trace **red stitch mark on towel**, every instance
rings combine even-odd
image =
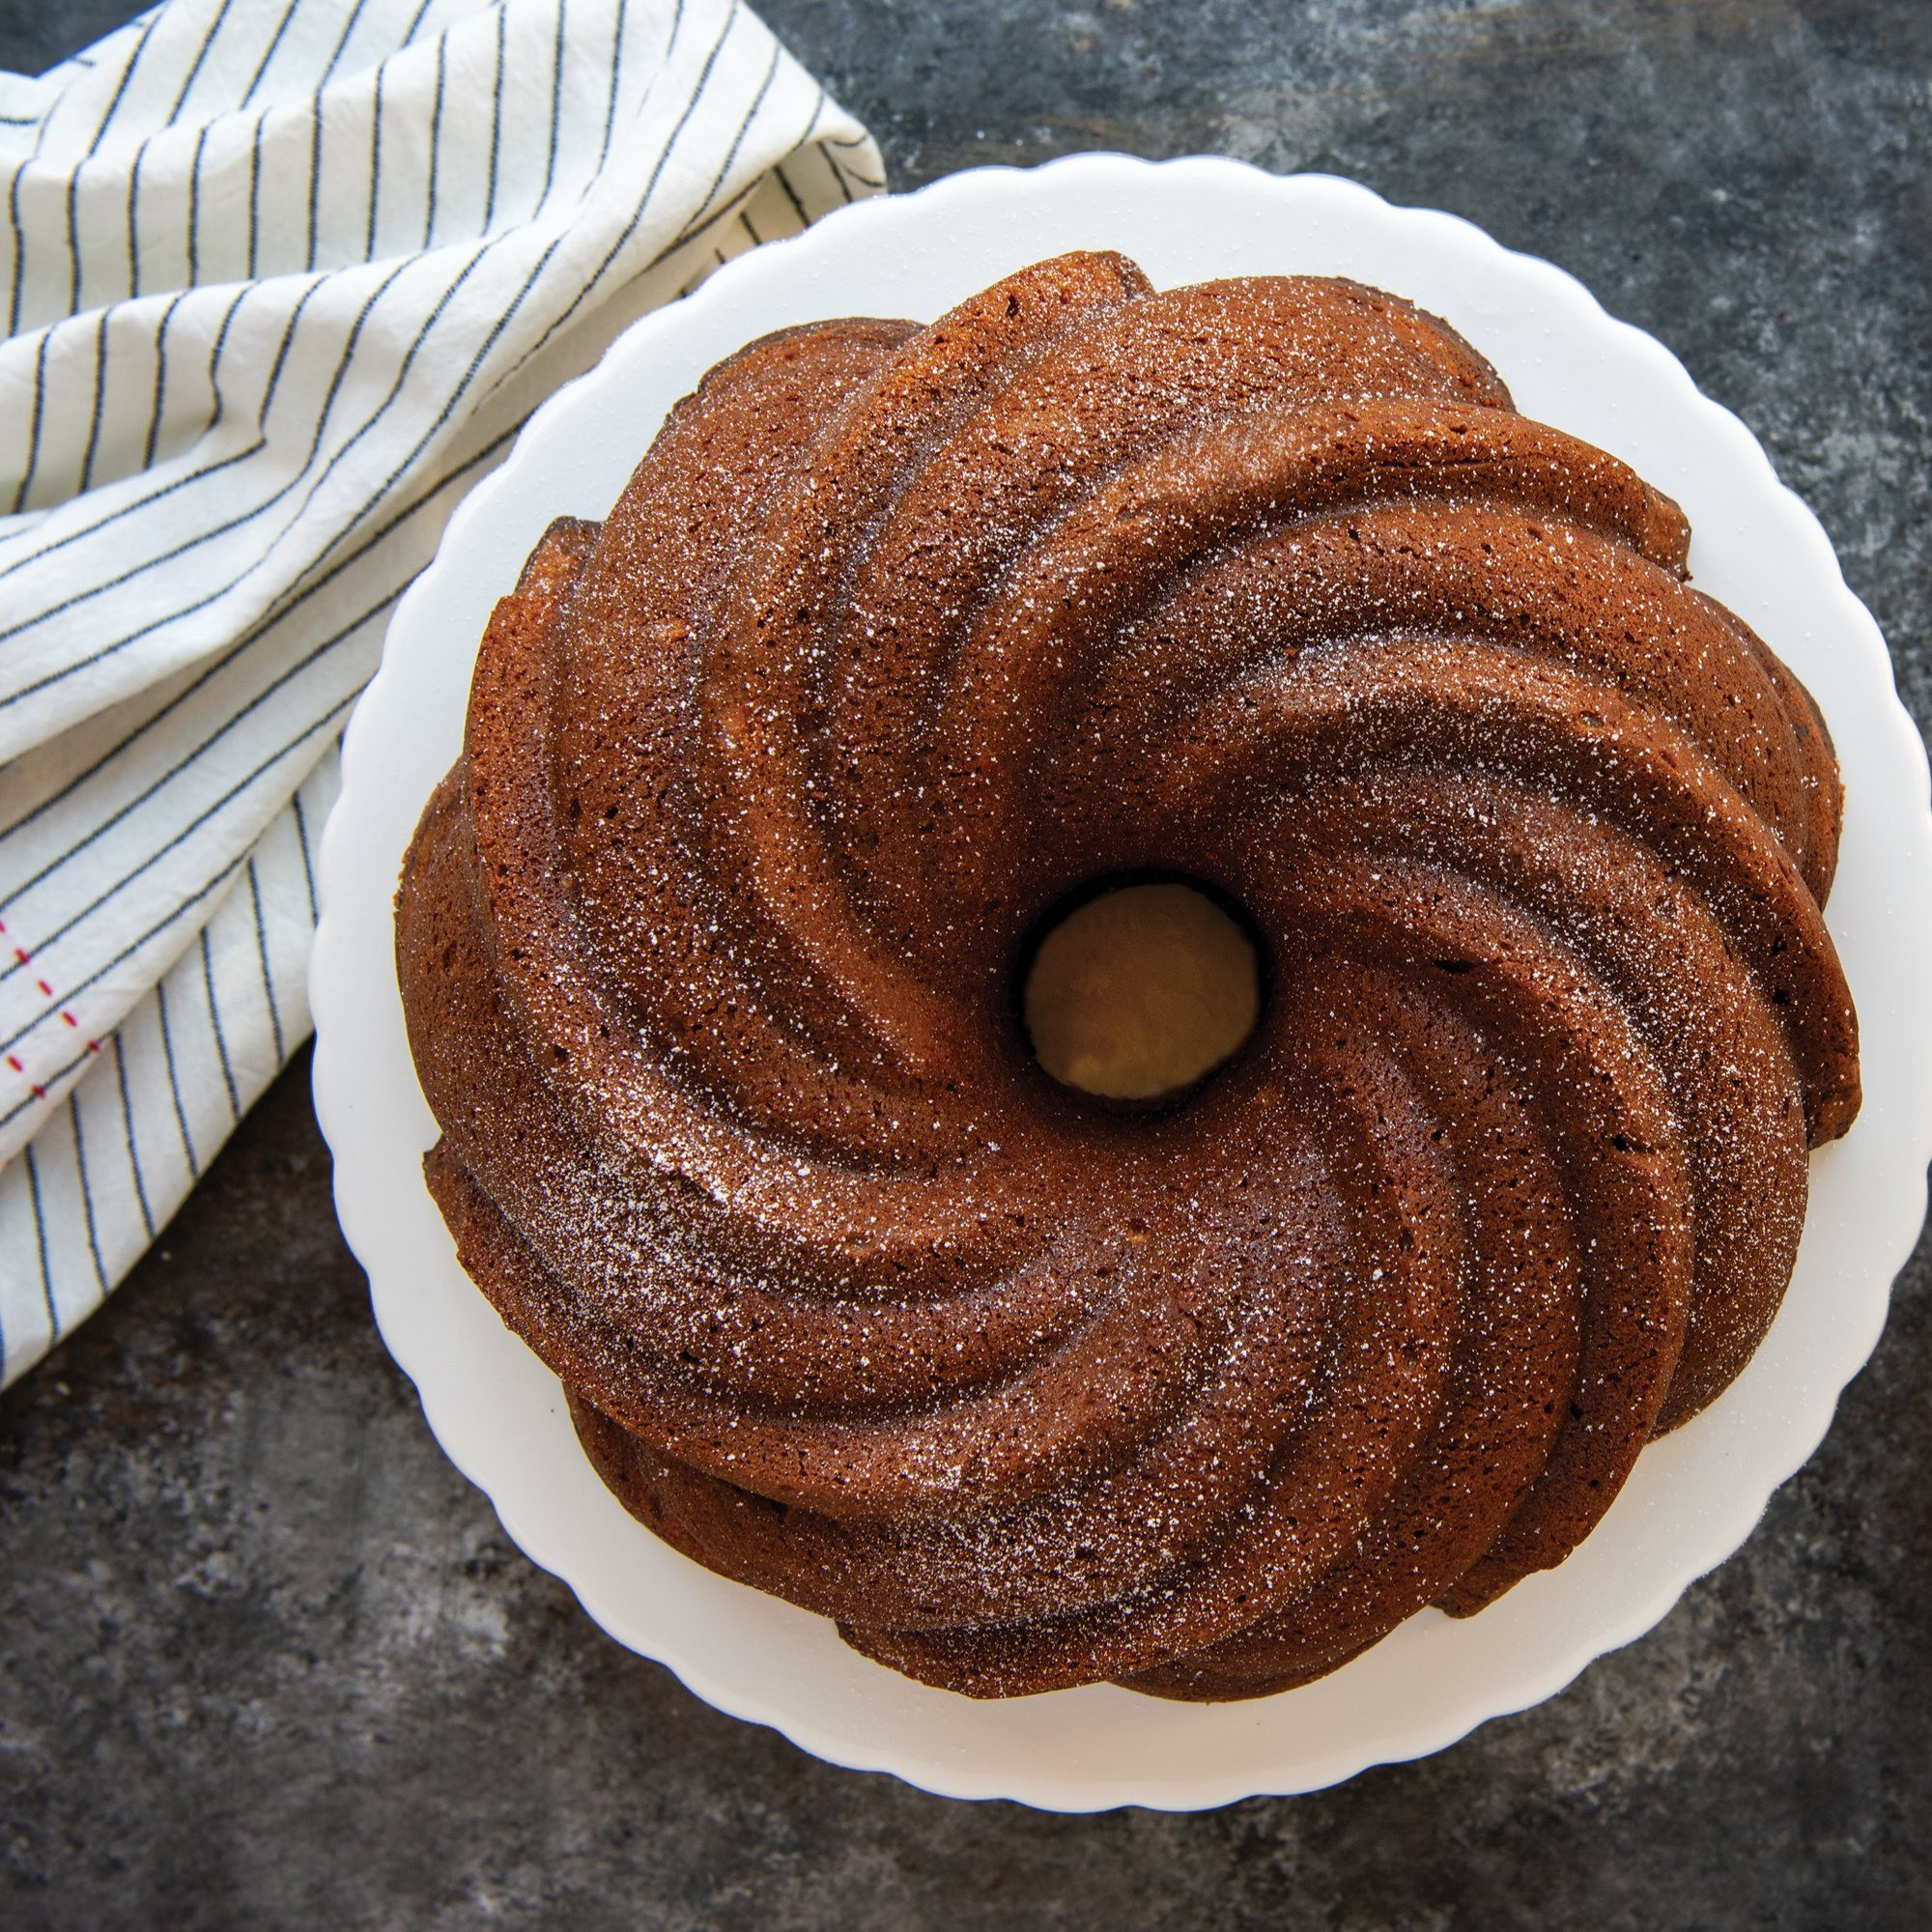
[[[31,955],[24,950],[16,946],[14,952],[16,962],[20,964],[27,963]]]
[[[45,1089],[36,1083],[31,1085],[31,1092],[35,1099],[42,1099],[45,1097]]]
[[[36,982],[43,996],[51,997],[51,986],[43,979]]]
[[[90,1054],[98,1054],[101,1048],[99,1039],[90,1039],[87,1044],[87,1049]]]
[[[61,1016],[64,1022],[71,1028],[77,1028],[77,1022],[71,1011],[63,1009]]]
[[[23,1065],[15,1055],[9,1053],[7,1057],[7,1063],[10,1067],[16,1072],[23,1071]]]

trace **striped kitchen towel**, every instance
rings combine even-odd
[[[0,363],[0,1381],[16,1377],[100,1301],[165,1222],[236,1122],[308,1031],[303,973],[315,918],[314,839],[336,788],[336,744],[347,711],[377,662],[386,617],[466,488],[498,461],[530,410],[642,312],[685,291],[726,257],[881,185],[877,150],[737,0],[170,0],[39,79],[0,74],[0,294],[8,324]]]

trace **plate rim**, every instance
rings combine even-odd
[[[513,1520],[455,1441],[433,1386],[434,1374],[385,1317],[380,1272],[390,1264],[388,1233],[369,1210],[368,1150],[358,1142],[351,974],[355,911],[372,888],[355,870],[355,833],[379,790],[373,720],[381,715],[402,653],[434,609],[438,579],[481,526],[490,501],[515,488],[534,447],[635,338],[726,308],[779,256],[825,248],[828,233],[855,242],[868,224],[885,231],[915,203],[936,222],[964,196],[1054,193],[1154,170],[1211,193],[1229,188],[1325,199],[1377,219],[1431,229],[1457,248],[1504,263],[1649,364],[1653,378],[1695,406],[1704,427],[1724,440],[1724,460],[1751,472],[1756,492],[1773,492],[1815,571],[1830,563],[1825,593],[1842,602],[1861,678],[1883,672],[1891,781],[1909,784],[1917,808],[1894,832],[1899,849],[1932,855],[1932,785],[1923,740],[1898,697],[1892,663],[1874,620],[1850,587],[1818,518],[1777,476],[1768,455],[1737,414],[1697,388],[1679,358],[1654,336],[1609,314],[1580,280],[1547,260],[1506,247],[1471,221],[1440,210],[1398,207],[1362,185],[1332,174],[1273,175],[1228,157],[1196,156],[1161,161],[1112,154],[1079,154],[1031,167],[965,169],[909,193],[856,202],[798,236],[768,243],[725,265],[692,295],[631,325],[591,370],[561,386],[532,413],[501,466],[469,491],[448,521],[436,554],[392,612],[380,668],[352,714],[343,742],[343,791],[323,831],[316,859],[320,916],[309,978],[317,1037],[312,1076],[317,1118],[331,1152],[336,1211],[346,1239],[370,1277],[373,1309],[386,1347],[415,1386],[428,1422],[446,1455],[489,1496],[513,1543],[571,1586],[588,1614],[618,1641],[664,1663],[700,1699],[730,1715],[775,1728],[811,1755],[853,1769],[887,1772],[942,1796],[1012,1799],[1047,1810],[1087,1812],[1130,1804],[1176,1811],[1207,1808],[1249,1796],[1322,1789],[1375,1764],[1406,1761],[1446,1747],[1490,1719],[1528,1708],[1558,1692],[1593,1661],[1656,1627],[1694,1579],[1726,1560],[1751,1532],[1774,1492],[1807,1461],[1828,1429],[1842,1391],[1877,1346],[1894,1278],[1914,1249],[1925,1214],[1925,1162],[1932,1157],[1932,1092],[1928,1092],[1905,1151],[1918,1179],[1896,1193],[1888,1234],[1865,1237],[1883,1280],[1819,1381],[1828,1386],[1764,1466],[1763,1495],[1748,1510],[1735,1505],[1710,1530],[1692,1566],[1663,1565],[1665,1579],[1624,1616],[1513,1687],[1509,1695],[1363,1742],[1269,1782],[1249,1772],[1170,1785],[1132,1771],[1079,1790],[1013,1767],[997,1774],[942,1761],[909,1762],[901,1750],[829,1731],[746,1693],[689,1657],[648,1647],[605,1615],[532,1525]],[[380,897],[386,910],[393,881],[383,881]]]

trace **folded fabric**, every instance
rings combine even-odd
[[[154,1237],[235,1123],[309,1030],[303,978],[314,921],[313,844],[333,794],[340,726],[379,657],[386,617],[465,490],[500,459],[529,412],[642,312],[686,291],[724,259],[880,185],[878,152],[746,7],[724,0],[172,0],[37,80],[0,74],[0,1381],[13,1379],[97,1305]]]

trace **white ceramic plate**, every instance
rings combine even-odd
[[[469,495],[390,625],[383,665],[348,727],[344,791],[322,842],[322,920],[312,973],[316,1108],[333,1152],[340,1222],[369,1275],[380,1327],[448,1455],[491,1497],[509,1534],[623,1644],[665,1662],[700,1697],[839,1764],[889,1771],[935,1792],[1076,1811],[1130,1804],[1179,1809],[1329,1785],[1370,1765],[1437,1750],[1487,1719],[1534,1704],[1661,1619],[1690,1581],[1729,1555],[1823,1435],[1838,1394],[1877,1342],[1891,1284],[1920,1228],[1932,1137],[1932,1033],[1924,1013],[1922,962],[1932,954],[1932,833],[1924,748],[1897,698],[1880,633],[1842,580],[1828,539],[1737,418],[1700,394],[1668,350],[1604,312],[1577,281],[1444,213],[1393,208],[1361,186],[1326,177],[1277,178],[1217,158],[1160,163],[1098,156],[954,176],[914,195],[867,202],[728,265],[692,298],[642,321],[532,418],[507,463]],[[554,1378],[502,1325],[462,1272],[418,1168],[436,1131],[412,1071],[393,967],[390,902],[400,859],[426,795],[455,755],[473,652],[491,607],[554,515],[603,516],[672,403],[725,353],[779,326],[853,312],[927,319],[1022,264],[1083,245],[1124,249],[1162,286],[1247,271],[1335,271],[1390,288],[1445,316],[1495,362],[1522,410],[1609,448],[1683,503],[1693,522],[1695,580],[1749,620],[1811,687],[1830,721],[1850,783],[1842,858],[1830,914],[1862,1020],[1865,1106],[1853,1133],[1813,1159],[1810,1220],[1783,1313],[1745,1375],[1713,1409],[1647,1453],[1605,1520],[1577,1553],[1466,1623],[1426,1611],[1340,1673],[1271,1700],[1211,1707],[1160,1702],[1103,1686],[988,1705],[911,1684],[846,1650],[829,1623],[705,1573],[652,1538],[612,1500],[579,1451]]]

